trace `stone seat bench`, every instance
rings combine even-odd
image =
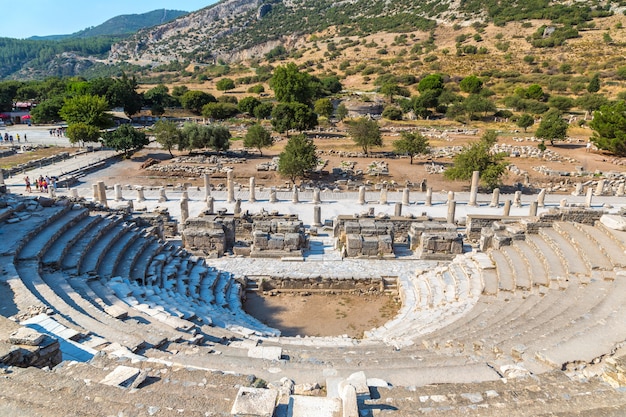
[[[107,232],[100,236],[88,250],[84,252],[79,260],[77,267],[78,275],[88,274],[97,275],[99,266],[104,258],[111,248],[119,239],[130,231],[132,226],[127,223],[122,221],[107,230]]]
[[[490,250],[489,254],[494,263],[497,277],[498,281],[498,291],[504,291],[513,292],[516,287],[516,283],[514,274],[510,264],[507,258],[501,251],[497,250]]]
[[[124,254],[114,266],[113,273],[109,276],[121,276],[130,279],[130,274],[136,263],[140,255],[145,251],[147,246],[154,242],[156,239],[154,236],[143,230],[137,233],[137,237],[131,242]]]
[[[555,252],[551,245],[541,236],[537,234],[528,234],[526,237],[526,242],[533,247],[534,252],[538,254],[546,267],[547,275],[550,279],[550,284],[551,286],[555,281],[559,287],[565,287],[569,278],[567,271],[559,254]]]
[[[566,222],[557,222],[552,227],[565,238],[575,248],[577,253],[581,258],[588,270],[613,270],[614,266],[610,259],[605,253],[605,249],[572,223]]]
[[[145,282],[149,265],[154,257],[159,255],[164,246],[160,240],[152,239],[136,257],[129,270],[123,272],[119,275],[132,281]]]
[[[603,225],[599,224],[595,226],[579,223],[574,223],[574,226],[583,232],[588,238],[592,244],[597,244],[597,246],[601,248],[604,255],[607,256],[614,267],[622,268],[626,268],[626,252],[624,247],[609,233]]]
[[[110,215],[105,217],[92,228],[85,233],[67,250],[60,263],[63,269],[68,270],[73,270],[77,275],[85,255],[97,242],[104,234],[108,233],[109,229],[122,222],[121,216]]]
[[[87,216],[89,211],[81,207],[78,208],[74,207],[68,211],[64,211],[62,215],[55,217],[54,221],[48,224],[35,236],[28,240],[26,244],[21,249],[18,255],[18,259],[22,260],[27,259],[40,259],[42,255],[49,248],[56,243],[57,238],[63,234],[67,229]]]
[[[532,279],[530,275],[530,269],[525,259],[519,251],[516,245],[504,246],[499,249],[499,252],[505,257],[510,268],[510,272],[513,274],[516,288],[525,291],[532,291]]]
[[[131,227],[111,245],[107,251],[100,256],[100,260],[98,263],[97,274],[105,279],[113,276],[117,265],[127,256],[131,257],[134,255],[129,252],[129,248],[135,240],[139,239],[141,235],[141,229],[135,227]]]
[[[102,217],[98,215],[94,216],[87,216],[77,222],[68,229],[60,236],[56,240],[54,244],[42,255],[42,265],[57,268],[61,268],[61,259],[66,256],[67,252],[76,242],[85,233],[89,230],[97,227],[97,223],[101,221]]]
[[[590,270],[586,264],[585,264],[583,255],[579,252],[577,247],[557,229],[551,227],[549,228],[541,228],[539,234],[554,248],[560,259],[562,259],[566,266],[566,270],[569,275],[580,276],[590,275]]]
[[[545,268],[543,259],[536,251],[536,247],[528,244],[526,241],[514,241],[511,247],[515,249],[527,268],[526,273],[521,276],[527,275],[529,280],[529,284],[531,288],[536,287],[548,287],[550,284],[549,272]],[[520,264],[515,266],[520,267]]]

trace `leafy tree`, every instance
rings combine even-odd
[[[305,72],[300,72],[296,64],[291,62],[284,66],[279,66],[275,69],[272,77],[269,81],[269,85],[273,89],[277,100],[284,103],[291,102],[295,102],[307,104],[310,103],[312,97],[311,76]]]
[[[109,132],[105,132],[102,137],[106,146],[111,147],[118,151],[123,151],[127,157],[130,150],[143,148],[145,146],[150,142],[145,133],[136,129],[129,124],[124,124],[115,130]]]
[[[303,104],[295,102],[290,103],[282,103],[277,105],[272,111],[272,118],[271,123],[275,130],[281,134],[293,129],[301,131],[313,128],[317,125],[317,115],[307,106]]]
[[[180,97],[180,101],[183,108],[192,112],[196,114],[201,114],[204,106],[209,103],[213,103],[217,102],[216,98],[212,95],[208,93],[196,90],[190,90],[185,93]]]
[[[382,95],[386,96],[389,102],[392,103],[393,101],[393,96],[395,95],[399,95],[402,90],[402,89],[397,83],[393,82],[386,82],[381,86],[379,91]]]
[[[172,96],[178,99],[180,99],[183,95],[189,91],[189,88],[185,85],[181,85],[177,86],[172,87]]]
[[[144,93],[144,98],[145,102],[151,109],[152,115],[159,115],[163,114],[166,107],[170,107],[174,106],[178,104],[178,100],[169,94],[169,90],[168,87],[162,84],[160,84],[155,87],[149,90]]]
[[[592,77],[587,86],[587,91],[590,93],[595,93],[599,91],[601,86],[600,81],[599,74],[595,73]]]
[[[268,102],[261,102],[259,105],[254,108],[254,116],[258,119],[266,119],[271,116],[274,106],[272,103]]]
[[[79,144],[87,142],[97,142],[100,137],[100,130],[98,127],[81,122],[74,123],[70,124],[69,123],[66,133],[70,142],[70,143],[74,144],[78,143]]]
[[[409,155],[411,165],[413,162],[413,158],[418,155],[429,153],[429,140],[418,132],[410,133],[412,132],[401,132],[401,139],[395,141],[393,144],[394,149],[396,153],[401,154]]]
[[[568,124],[562,117],[562,113],[556,109],[552,109],[545,114],[535,133],[536,137],[549,141],[553,145],[555,140],[561,140],[565,139],[567,132]]]
[[[501,183],[501,177],[505,174],[507,163],[504,161],[505,153],[499,153],[495,154],[491,153],[491,148],[497,140],[497,134],[493,131],[487,131],[479,141],[464,147],[462,151],[454,157],[452,166],[444,171],[444,176],[449,179],[456,180],[470,180],[474,171],[479,171],[481,182],[489,188],[495,188]]]
[[[525,113],[521,115],[517,121],[517,126],[524,129],[524,132],[526,132],[528,127],[532,126],[534,123],[534,117],[527,113]]]
[[[560,111],[568,111],[574,106],[574,101],[570,97],[562,96],[553,96],[548,99],[548,105],[552,108],[554,108]]]
[[[576,99],[574,104],[578,107],[583,109],[589,112],[592,112],[599,109],[603,106],[609,104],[609,100],[605,96],[600,94],[588,93]]]
[[[43,101],[31,110],[30,114],[33,118],[33,122],[38,123],[49,123],[59,121],[60,117],[59,113],[64,103],[64,97],[58,96],[53,98]]]
[[[158,143],[170,153],[173,158],[172,148],[177,145],[179,150],[183,148],[182,136],[180,130],[175,122],[164,120],[160,120],[155,123],[152,132],[157,143]]]
[[[376,121],[365,118],[360,118],[349,123],[348,128],[348,135],[352,138],[356,145],[360,146],[365,154],[367,154],[370,148],[376,146],[382,146],[382,139],[379,126]]]
[[[234,116],[238,114],[239,111],[237,106],[231,103],[224,103],[219,102],[215,103],[208,103],[203,106],[202,111],[202,116],[213,119],[222,120],[227,119]]]
[[[403,114],[402,109],[398,107],[393,105],[388,105],[390,106],[385,107],[382,113],[382,117],[389,120],[402,120]]]
[[[125,72],[122,72],[122,76],[120,79],[116,79],[112,86],[109,89],[107,96],[109,103],[112,107],[123,107],[126,114],[130,116],[139,112],[142,106],[142,100],[141,95],[137,92],[138,84],[134,75],[130,79]]]
[[[250,115],[254,115],[254,111],[257,106],[261,104],[261,101],[257,98],[252,96],[248,96],[241,99],[238,104],[238,108],[240,112],[249,114]]]
[[[348,113],[347,107],[346,107],[344,103],[340,103],[337,108],[336,111],[336,117],[341,121],[345,119],[347,117]]]
[[[314,110],[316,114],[323,117],[330,118],[334,110],[333,105],[330,99],[326,98],[321,98],[316,100],[314,104]]]
[[[103,129],[113,126],[113,120],[111,114],[108,114],[109,106],[105,98],[98,96],[84,95],[66,99],[59,112],[60,116],[69,124],[82,123],[93,126],[99,129]]]
[[[260,124],[256,123],[249,127],[247,132],[244,138],[243,143],[245,147],[253,148],[257,148],[262,156],[262,148],[273,146],[274,140],[269,132]]]
[[[235,83],[232,79],[228,78],[223,78],[216,82],[216,89],[219,91],[226,91],[231,90],[235,88]]]
[[[297,178],[305,176],[307,172],[313,169],[317,164],[316,148],[312,140],[308,139],[304,134],[298,134],[289,139],[283,151],[279,156],[278,167],[279,174],[288,177],[293,184]]]
[[[546,99],[546,95],[543,90],[541,86],[537,84],[531,84],[525,91],[525,97],[534,100],[543,101]]]
[[[591,140],[601,149],[606,150],[618,156],[626,156],[626,102],[622,100],[615,103],[602,106],[599,110],[594,113],[594,117],[589,126],[594,130]]]
[[[434,90],[438,91],[443,90],[444,84],[443,77],[438,74],[430,74],[425,77],[418,83],[417,90],[421,93],[427,90]]]
[[[477,94],[481,91],[483,84],[482,80],[475,75],[471,75],[464,78],[460,81],[459,86],[461,91],[472,94]]]
[[[484,115],[491,112],[492,113],[496,111],[496,107],[494,103],[489,99],[485,98],[478,94],[471,94],[463,101],[463,106],[467,114],[470,119],[474,119],[476,113],[481,113]]]
[[[263,85],[262,84],[258,84],[253,86],[252,86],[246,91],[249,93],[260,94],[265,92],[265,89]]]

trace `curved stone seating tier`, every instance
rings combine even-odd
[[[546,274],[550,279],[552,286],[552,282],[556,282],[558,286],[565,287],[569,278],[565,267],[562,260],[549,243],[540,235],[534,235],[530,234],[526,236],[526,241],[533,249],[545,266]]]
[[[584,263],[588,271],[599,270],[613,270],[615,266],[609,257],[597,243],[580,229],[576,227],[573,223],[562,222],[558,222],[553,225],[555,231],[559,233],[574,247],[576,252]],[[587,245],[581,246],[583,242]]]
[[[583,276],[589,276],[590,271],[580,254],[574,245],[554,228],[540,228],[540,234],[549,245],[553,248],[554,252],[558,254],[558,258],[563,260],[563,262],[566,267],[566,273],[570,276],[574,276],[578,277]]]
[[[140,234],[140,229],[136,227],[131,227],[126,229],[120,237],[113,243],[110,246],[104,255],[99,259],[97,273],[98,276],[106,278],[113,276],[116,267],[128,253],[128,248],[133,242],[139,238]]]
[[[57,268],[61,268],[61,261],[68,251],[84,233],[93,228],[102,220],[102,216],[86,216],[74,224],[61,235],[55,241],[42,256],[42,261],[43,265]]]
[[[111,248],[121,237],[127,234],[131,225],[128,224],[122,221],[107,229],[107,231],[100,236],[94,244],[89,247],[82,255],[77,265],[77,272],[79,275],[88,274],[97,275],[99,267],[105,256],[108,255]]]

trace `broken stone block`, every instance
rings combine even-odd
[[[135,381],[140,374],[140,370],[135,368],[124,366],[117,366],[114,371],[108,374],[100,383],[106,385],[114,386],[118,386],[124,388],[130,387]]]
[[[242,416],[267,417],[272,417],[276,406],[276,402],[278,395],[278,391],[274,389],[266,389],[247,387],[240,387],[238,394],[231,410],[231,415]]]
[[[603,225],[611,229],[615,230],[626,231],[626,217],[618,215],[605,214],[601,216],[600,221]]]
[[[277,346],[256,346],[248,349],[248,357],[273,361],[274,360],[280,360],[282,356],[282,348]]]
[[[38,332],[32,329],[26,327],[22,327],[10,334],[9,338],[9,342],[16,345],[20,345],[37,346],[41,344],[45,337],[45,335]]]

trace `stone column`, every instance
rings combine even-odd
[[[545,205],[545,203],[546,189],[541,189],[538,195],[537,199],[538,207],[544,207]]]
[[[166,191],[164,187],[161,187],[159,190],[159,202],[167,202],[168,200],[167,196],[166,195]]]
[[[321,227],[322,226],[321,219],[321,207],[317,205],[315,206],[314,207],[314,213],[313,226],[317,227]]]
[[[233,170],[229,170],[228,172],[227,170],[227,203],[233,203],[235,202],[234,191],[234,172]]]
[[[207,200],[207,210],[208,214],[214,214],[214,198],[211,196],[209,196]]]
[[[180,221],[181,226],[183,226],[185,222],[189,217],[189,201],[185,192],[181,197],[180,203],[181,219],[181,223]]]
[[[447,222],[453,224],[455,223],[455,221],[456,201],[450,201],[448,205],[447,218]]]
[[[451,205],[450,204],[453,200],[454,202],[455,194],[453,191],[450,191],[448,192],[447,201],[447,205]]]
[[[388,190],[386,186],[381,187],[379,203],[381,205],[386,205],[388,202]]]
[[[316,204],[321,204],[321,193],[320,189],[316,187],[313,191],[313,203]]]
[[[518,207],[522,207],[521,195],[521,191],[516,191],[514,195],[514,206],[520,208]]]
[[[394,214],[397,218],[398,217],[402,215],[402,204],[398,202],[396,202],[395,205],[395,210]]]
[[[600,196],[602,195],[604,190],[605,180],[603,179],[599,179],[596,187],[595,194],[596,196]]]
[[[70,196],[75,199],[77,199],[79,197],[78,192],[78,190],[76,189],[71,189],[70,192]]]
[[[241,213],[241,199],[237,199],[235,203],[234,210],[234,214],[237,215]]]
[[[490,205],[490,207],[499,207],[500,188],[495,188],[492,193],[492,199]]]
[[[575,185],[575,189],[572,193],[572,195],[577,196],[579,196],[583,195],[583,185],[582,183],[578,183]]]
[[[507,217],[508,216],[510,215],[511,204],[511,200],[505,200],[504,205],[503,212],[503,216]]]
[[[143,186],[138,186],[137,188],[136,186],[137,196],[137,202],[142,202],[146,200],[144,194],[144,190]]]
[[[128,213],[133,213],[134,211],[134,207],[133,200],[129,200],[128,203]]]
[[[93,183],[95,184],[92,184],[93,198],[93,200],[97,202],[99,198],[98,184],[97,183]]]
[[[536,201],[532,201],[534,202],[531,202],[529,210],[529,216],[533,217],[537,216],[538,206],[538,202]]]
[[[273,186],[270,190],[270,194],[269,201],[271,203],[275,203],[278,201],[277,198],[276,190]]]
[[[585,207],[590,208],[591,208],[592,204],[593,192],[593,190],[590,186],[587,190],[586,198],[585,203]]]
[[[115,201],[118,202],[122,201],[124,200],[122,194],[122,187],[120,184],[116,184],[114,185],[115,197]]]
[[[249,182],[249,202],[251,203],[256,202],[255,193],[255,186],[256,188],[255,181],[255,177],[250,177]]]
[[[105,184],[102,180],[97,183],[98,195],[98,200],[103,206],[108,207],[107,203],[106,188]]]
[[[560,208],[566,208],[568,206],[567,199],[561,199],[560,202]]]
[[[404,188],[403,191],[402,200],[402,204],[406,206],[410,205],[410,192],[408,188]]]
[[[299,203],[299,194],[298,189],[296,185],[293,186],[292,197],[292,203],[295,204]]]
[[[366,204],[365,193],[365,186],[361,186],[359,187],[358,196],[358,204],[362,205]]]
[[[621,197],[625,195],[625,185],[624,183],[620,183],[618,186],[616,194],[617,197]]]
[[[432,206],[432,187],[430,187],[426,190],[425,205],[428,206]]]
[[[479,180],[479,175],[480,175],[479,171],[473,171],[472,178],[471,182],[470,197],[468,204],[470,206],[476,206],[477,204],[477,199]]]
[[[211,194],[210,185],[210,174],[208,173],[204,173],[203,176],[204,180],[205,196],[204,200],[207,201]]]

